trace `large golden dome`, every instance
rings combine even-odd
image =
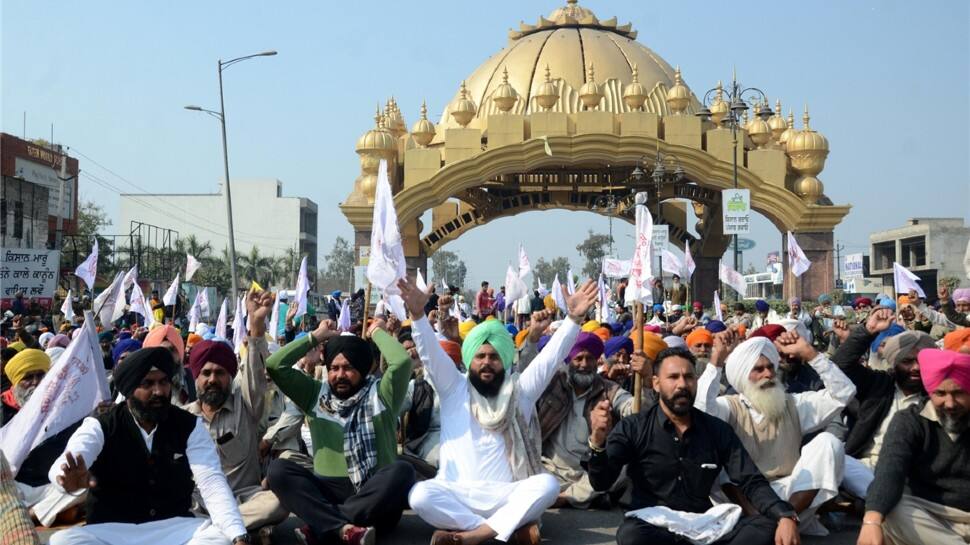
[[[555,9],[548,17],[540,17],[535,25],[521,24],[517,30],[510,30],[508,46],[490,57],[464,80],[468,97],[478,105],[478,112],[468,127],[484,128],[483,118],[501,112],[490,97],[503,84],[503,71],[508,69],[508,82],[520,96],[510,113],[524,114],[542,111],[536,97],[545,80],[544,69],[548,66],[561,98],[551,110],[569,113],[581,111],[580,90],[587,81],[587,74],[591,66],[595,66],[595,78],[605,96],[598,109],[615,113],[631,111],[623,99],[624,87],[633,81],[633,67],[637,66],[639,83],[648,91],[644,110],[667,114],[666,91],[675,85],[675,70],[654,52],[635,40],[637,33],[627,24],[618,26],[616,18],[601,21],[589,9],[579,6],[576,0],[568,0],[567,6]],[[439,129],[460,127],[449,111],[460,100],[457,93],[442,113]],[[692,94],[687,113],[694,113],[699,103]]]

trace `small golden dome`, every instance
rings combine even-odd
[[[567,0],[567,5],[556,9],[546,18],[550,21],[563,24],[576,24],[582,21],[589,20],[590,18],[595,19],[595,16],[591,10],[578,5],[578,0]]]
[[[685,112],[690,101],[691,95],[690,91],[683,82],[680,68],[677,67],[675,73],[675,84],[668,90],[666,100],[669,109],[676,114],[681,114]]]
[[[812,151],[823,152],[827,153],[829,150],[829,145],[827,139],[820,133],[811,129],[809,123],[810,119],[807,106],[806,106],[803,118],[803,126],[802,130],[798,131],[786,141],[786,149],[789,154],[797,152]]]
[[[559,99],[559,92],[557,88],[556,83],[551,80],[551,73],[548,63],[545,69],[545,81],[539,87],[536,94],[536,98],[539,106],[546,110],[553,108]]]
[[[398,137],[406,133],[407,131],[406,125],[404,120],[394,98],[392,97],[387,101],[384,112],[385,127],[393,136]]]
[[[436,133],[435,125],[427,118],[427,107],[424,101],[421,107],[421,117],[414,125],[412,129],[411,134],[417,144],[422,147],[426,147],[433,139]]]
[[[623,99],[627,106],[632,110],[640,110],[645,102],[649,92],[644,85],[639,82],[638,69],[636,64],[632,64],[632,81],[624,87],[623,94]]]
[[[715,98],[709,109],[711,113],[711,120],[716,126],[720,126],[721,122],[729,112],[729,104],[723,100],[723,89],[722,82],[719,81],[716,88]]]
[[[375,115],[375,128],[368,131],[358,139],[355,149],[358,154],[362,154],[368,152],[391,150],[398,149],[393,136],[384,126],[384,117],[379,106]]]
[[[767,122],[771,131],[772,139],[777,142],[778,142],[783,132],[788,128],[782,113],[782,106],[780,100],[776,100],[776,106],[774,114]]]
[[[778,140],[779,144],[784,147],[789,139],[797,132],[794,128],[794,123],[793,112],[790,110],[787,117],[786,124],[786,128],[779,137]]]
[[[599,85],[595,81],[594,65],[590,64],[587,73],[587,82],[581,87],[579,95],[581,100],[588,111],[598,107],[604,96]]]
[[[500,111],[505,112],[509,112],[514,106],[518,99],[518,94],[508,81],[508,71],[507,68],[503,70],[503,77],[502,84],[498,86],[492,96],[492,100]]]
[[[771,130],[767,123],[761,118],[760,114],[762,105],[755,105],[753,115],[750,120],[747,120],[747,111],[745,111],[745,127],[751,140],[759,149],[764,147],[771,139]]]
[[[475,116],[477,112],[477,107],[473,100],[468,97],[467,89],[464,80],[460,88],[460,94],[459,99],[452,109],[451,114],[459,125],[466,127]]]

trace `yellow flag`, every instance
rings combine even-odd
[[[251,285],[250,291],[263,291],[263,288],[254,280]]]

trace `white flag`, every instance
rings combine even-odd
[[[209,318],[211,310],[208,295],[207,289],[205,287],[201,287],[199,293],[199,309],[203,317]]]
[[[75,312],[74,314],[73,307],[72,290],[69,290],[67,294],[66,298],[60,310],[64,316],[65,321],[72,323],[75,317]]]
[[[138,274],[137,265],[135,265],[125,274],[123,282],[124,285],[123,290],[126,291],[130,288],[137,282],[137,278]]]
[[[558,308],[566,313],[567,307],[565,296],[563,295],[562,286],[559,280],[557,272],[551,287],[552,296]]]
[[[186,282],[189,282],[197,271],[201,266],[201,262],[191,255],[186,254],[187,261],[186,268],[186,276],[185,278]]]
[[[893,264],[894,284],[897,294],[906,294],[911,290],[915,290],[921,298],[925,298],[926,295],[919,283],[921,281],[919,277],[895,261]]]
[[[510,263],[508,266],[505,278],[506,297],[512,300],[517,300],[524,296],[528,293],[528,288]]]
[[[200,299],[203,290],[199,290],[194,299],[188,314],[190,323],[189,327],[189,331],[195,331],[201,316]]]
[[[93,290],[94,285],[97,273],[97,266],[99,249],[97,237],[95,237],[91,253],[89,255],[75,270],[75,275],[82,279],[88,287],[89,290]]]
[[[406,266],[403,247],[397,217],[387,173],[387,162],[381,159],[375,196],[371,237],[370,255],[366,273],[367,279],[384,293],[398,294],[396,281],[406,277]]]
[[[531,266],[530,262],[523,245],[520,243],[518,251],[518,273],[520,278],[523,278],[528,275],[531,270]]]
[[[242,297],[237,298],[235,315],[232,323],[233,333],[233,344],[235,353],[239,354],[246,336],[245,326],[243,319],[243,309],[244,305]]]
[[[442,294],[445,294],[449,292],[449,289],[447,284],[445,280],[441,278]]]
[[[685,242],[685,257],[684,264],[686,275],[686,280],[690,281],[694,272],[696,269],[696,265],[692,257],[690,250],[690,244]]]
[[[624,278],[630,276],[632,265],[632,260],[625,260],[610,258],[605,258],[603,261],[603,272],[607,278]]]
[[[600,312],[600,321],[605,321],[608,314],[608,288],[603,274],[601,273],[599,276],[597,285],[598,289],[598,300]]]
[[[567,290],[570,295],[574,294],[576,287],[575,278],[573,272],[570,267],[567,272]]]
[[[538,291],[540,296],[544,298],[545,296],[549,294],[548,290],[542,282],[541,279],[536,276],[536,280],[538,284],[537,291]]]
[[[138,283],[137,282],[133,284],[130,299],[130,308],[131,312],[139,314],[144,318],[145,326],[151,328],[154,323],[154,318],[153,313],[146,301],[143,293]]]
[[[804,253],[798,244],[792,232],[788,230],[787,234],[788,248],[789,266],[793,274],[798,278],[811,267],[811,262]]]
[[[416,272],[416,279],[415,284],[418,289],[423,292],[427,294],[428,286],[423,276],[420,268],[418,268]]]
[[[221,305],[215,328],[215,336],[221,339],[226,339],[227,331],[227,306],[228,298],[225,297]]]
[[[967,278],[970,279],[970,240],[968,243],[963,262],[964,269],[966,274]]]
[[[101,321],[103,327],[110,329],[113,321],[116,309],[116,305],[119,298],[124,299],[123,288],[123,283],[124,273],[118,272],[110,285],[96,297],[92,304],[92,308]]]
[[[713,303],[715,314],[716,319],[723,322],[724,318],[723,319],[723,314],[721,308],[721,300],[720,302],[719,294],[717,290],[715,290],[713,299]]]
[[[166,292],[163,297],[163,304],[166,306],[174,306],[177,300],[180,283],[180,273],[177,273],[176,277]]]
[[[33,393],[18,413],[0,429],[0,446],[15,475],[31,450],[46,440],[87,416],[103,401],[110,398],[101,352],[95,331],[94,316],[88,313],[78,337],[53,364]]]
[[[303,256],[301,263],[296,288],[295,300],[294,303],[298,306],[294,317],[294,321],[307,313],[307,294],[310,288],[309,281],[307,274],[307,256]]]
[[[270,318],[268,329],[272,338],[272,342],[276,342],[279,336],[279,323],[280,297],[278,291],[274,297],[274,303]]]
[[[635,246],[631,266],[629,282],[625,292],[625,302],[629,304],[637,302],[652,302],[652,295],[649,286],[651,262],[651,254],[653,230],[653,218],[646,206],[647,194],[643,192],[638,192],[635,198],[636,205],[635,214]]]
[[[685,269],[683,262],[674,254],[668,249],[667,249],[662,252],[663,262],[663,271],[670,272],[670,273],[681,277],[685,277],[684,269]]]
[[[747,283],[743,275],[732,268],[720,262],[719,267],[719,279],[726,284],[734,289],[739,294],[739,298],[744,298],[746,295]]]
[[[338,329],[343,332],[349,331],[352,325],[351,316],[351,312],[348,298],[346,298],[342,301],[339,316],[337,322]]]

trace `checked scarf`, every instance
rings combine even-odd
[[[359,391],[346,400],[337,399],[329,389],[320,402],[321,408],[344,419],[344,452],[350,479],[356,489],[359,490],[364,481],[369,477],[377,464],[376,437],[372,417],[375,412],[372,401],[372,390],[380,381],[371,375]]]

